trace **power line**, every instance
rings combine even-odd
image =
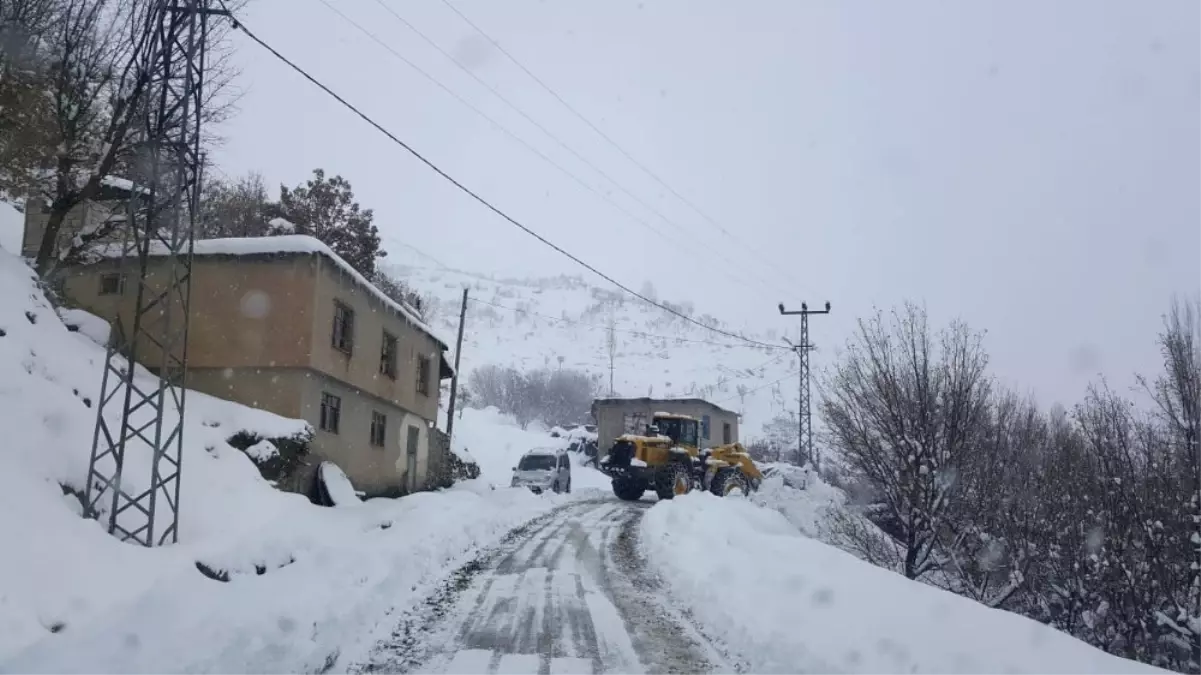
[[[383,0],[374,0],[377,4],[425,42],[432,47],[466,74],[562,148],[644,208],[687,237],[695,236],[684,227],[676,223],[662,212],[641,198],[577,151],[505,96],[495,87],[481,77],[403,17]],[[765,281],[763,277],[757,277],[761,283],[772,285],[770,281]],[[328,6],[328,0],[320,0]],[[691,239],[686,239],[687,243],[692,244]]]
[[[775,385],[780,383],[796,375],[801,371],[798,370],[794,370],[779,379],[752,389],[732,397],[728,397],[715,402],[718,403],[722,403],[745,397],[750,394]]]
[[[609,204],[636,223],[670,243],[678,243],[680,239],[673,239],[596,188],[517,135],[396,50],[392,46],[334,6],[327,0],[318,0],[330,10],[357,30],[434,84],[510,138],[517,142],[538,157],[596,196]],[[760,290],[750,287],[745,280],[728,272],[724,268],[720,268],[723,275],[755,292]],[[620,189],[624,189],[604,173],[599,172]],[[544,133],[557,141],[559,140],[543,128]],[[675,227],[679,227],[664,218],[664,220]],[[692,246],[691,241],[685,238],[685,242]],[[496,93],[504,102],[509,102]]]
[[[570,104],[550,86],[523,64],[485,31],[471,20],[448,0],[440,0],[445,5],[485,39],[568,110],[627,159],[691,209],[737,244],[741,245],[756,257],[768,263],[780,274],[791,281],[791,275],[784,271],[765,255],[754,250],[747,244],[733,235],[715,219],[708,215],[649,168],[634,157],[612,138]]]
[[[320,81],[276,50],[260,38],[230,12],[235,28],[242,31],[245,35],[377,130],[451,184],[506,221],[547,246],[632,296],[712,332],[751,344],[774,349],[780,347],[755,340],[705,324],[676,310],[652,300],[625,285],[540,235],[464,185],[373,119],[361,111]],[[218,0],[225,10],[229,11],[224,0]]]
[[[700,344],[705,344],[724,347],[744,348],[748,347],[777,349],[791,351],[790,348],[772,345],[746,345],[717,342],[662,335],[628,329],[612,328],[616,332],[627,333],[642,337],[669,340],[674,340]],[[600,328],[608,330],[609,326],[584,321],[561,318],[513,307],[498,304],[477,298],[471,297],[469,302],[486,305],[520,314],[535,316],[548,320],[575,326],[586,326]],[[779,359],[781,357],[775,357],[771,362]]]

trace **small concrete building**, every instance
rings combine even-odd
[[[700,420],[699,436],[702,449],[738,441],[739,415],[702,399],[694,398],[668,399],[643,398],[601,398],[594,401],[591,412],[597,428],[599,457],[605,456],[617,438],[625,433],[644,434],[655,413],[662,412],[686,415]]]
[[[357,488],[369,496],[402,494],[424,489],[437,482],[436,471],[443,442],[436,427],[441,381],[453,375],[444,353],[447,347],[411,309],[387,297],[320,241],[304,235],[245,239],[198,240],[195,244],[190,293],[191,319],[188,336],[188,388],[292,418],[307,420],[316,431],[311,450],[315,460],[330,460],[342,468]],[[102,259],[97,262],[60,268],[56,276],[62,294],[70,304],[108,320],[117,331],[131,324],[138,283],[124,277],[120,258]],[[26,216],[25,254],[35,254],[42,214],[32,209]],[[146,284],[150,292],[165,288],[165,258],[151,257]],[[137,360],[153,372],[163,360],[163,352],[144,344]]]

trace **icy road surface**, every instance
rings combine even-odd
[[[498,548],[454,572],[444,586],[418,612],[403,618],[390,639],[378,646],[369,661],[354,670],[419,673],[556,673],[729,672],[734,669],[688,620],[664,602],[660,581],[648,573],[637,549],[638,524],[650,502],[628,503],[609,498],[568,504],[514,531]]]

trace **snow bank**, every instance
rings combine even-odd
[[[782,515],[741,499],[724,499],[696,492],[653,506],[643,519],[641,544],[650,562],[657,567],[673,592],[710,634],[721,637],[747,660],[750,672],[794,672],[1117,673],[1162,672],[1145,665],[1114,657],[1044,625],[904,578],[802,535]]]
[[[85,481],[105,351],[89,337],[67,329],[36,285],[32,271],[19,259],[0,250],[0,441],[0,542],[0,664],[5,672],[311,672],[348,663],[348,650],[369,647],[377,629],[389,630],[388,610],[417,602],[448,569],[517,525],[563,501],[559,497],[506,489],[494,490],[474,480],[445,491],[415,495],[398,500],[373,499],[349,510],[312,506],[305,497],[273,490],[247,455],[226,442],[241,432],[262,439],[297,437],[310,433],[307,424],[193,392],[187,393],[179,544],[150,549],[118,542],[97,521],[81,519],[81,502],[63,491],[80,491]],[[145,447],[128,451],[126,481],[136,487],[150,476]],[[269,454],[272,448],[256,445],[255,454]]]

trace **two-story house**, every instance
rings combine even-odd
[[[389,298],[318,240],[296,235],[270,238],[202,240],[195,242],[190,301],[191,317],[188,338],[188,388],[309,422],[317,430],[312,449],[316,458],[336,462],[358,488],[370,495],[403,494],[428,487],[431,443],[439,406],[440,381],[453,374],[443,354],[448,347],[411,309]],[[61,269],[61,288],[68,302],[119,325],[130,326],[137,284],[122,276],[119,258]],[[163,276],[164,260],[152,258],[147,279],[152,289]],[[138,362],[153,370],[162,359],[151,350],[143,350]],[[38,238],[27,231],[27,246]],[[27,229],[37,228],[27,216]]]

